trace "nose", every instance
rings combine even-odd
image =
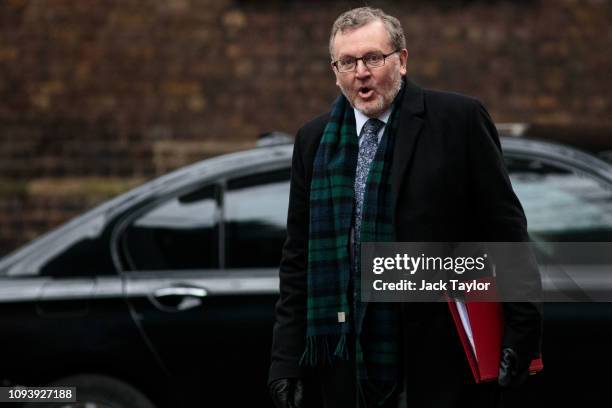
[[[361,78],[366,77],[370,75],[370,72],[368,68],[361,58],[360,60],[357,60],[356,64],[355,73],[358,78]]]

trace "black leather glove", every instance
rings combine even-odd
[[[511,348],[507,347],[502,350],[499,369],[498,380],[498,384],[502,387],[514,387],[524,383],[529,375],[529,367],[532,359],[527,356],[519,356],[517,352]]]
[[[303,382],[301,379],[295,378],[282,378],[273,381],[269,386],[269,392],[276,408],[303,408],[304,391]]]

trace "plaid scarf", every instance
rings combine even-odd
[[[349,236],[353,216],[355,175],[359,148],[353,109],[344,96],[340,96],[334,104],[314,160],[311,186],[307,277],[308,283],[306,348],[299,363],[312,366],[330,364],[334,359],[349,360],[349,350],[355,350],[358,389],[362,398],[370,406],[382,405],[393,392],[397,384],[400,365],[400,318],[398,305],[391,303],[361,303],[359,250],[352,269],[349,248]],[[361,242],[388,242],[394,239],[390,177],[393,143],[403,91],[403,86],[394,102],[391,116],[371,165],[366,184],[361,231]],[[347,338],[355,339],[355,345],[347,345]],[[348,336],[351,330],[355,336]]]

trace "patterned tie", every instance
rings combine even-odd
[[[362,140],[359,146],[358,158],[356,172],[354,188],[355,192],[355,244],[359,244],[361,240],[360,235],[363,212],[363,204],[365,193],[367,177],[378,146],[378,133],[382,126],[384,126],[384,122],[377,119],[372,118],[365,123],[362,130]]]

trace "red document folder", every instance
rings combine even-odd
[[[449,300],[448,305],[476,383],[497,380],[501,353],[503,330],[503,314],[501,302],[463,302],[468,320],[462,319],[456,301]],[[535,373],[543,370],[543,363],[541,357],[531,361],[530,372]],[[473,348],[468,333],[471,332],[473,341]]]

